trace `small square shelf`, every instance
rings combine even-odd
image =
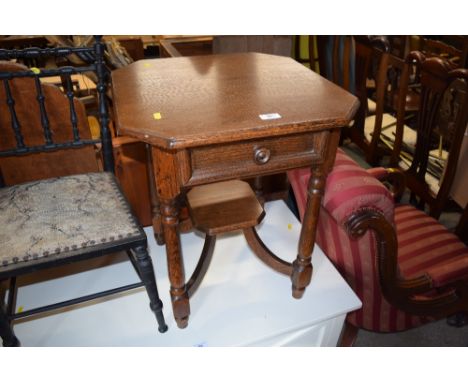
[[[228,232],[241,229],[249,228],[259,224],[265,215],[264,209],[257,199],[255,194],[248,183],[238,180],[229,181],[214,183],[195,187],[187,193],[187,199],[190,212],[194,227],[209,235],[216,235],[220,233]]]

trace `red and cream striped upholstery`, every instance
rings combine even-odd
[[[409,205],[398,205],[395,209],[395,217],[399,249],[398,258],[401,273],[406,278],[418,276],[427,272],[432,278],[434,286],[442,287],[448,282],[467,277],[468,273],[468,248],[453,234],[431,217]]]
[[[364,208],[371,208],[382,212],[387,219],[395,225],[398,241],[399,273],[405,277],[412,277],[427,272],[439,286],[454,278],[468,277],[468,250],[457,238],[435,220],[411,206],[395,206],[390,192],[369,172],[360,167],[342,151],[338,150],[334,167],[327,180],[325,192],[320,213],[317,236],[317,243],[334,264],[361,300],[363,304],[362,308],[347,315],[347,321],[357,327],[380,332],[390,332],[403,330],[426,323],[429,318],[415,316],[404,312],[387,302],[381,291],[376,264],[376,244],[373,233],[369,231],[357,240],[351,239],[342,225],[354,211]],[[293,188],[301,218],[304,212],[307,184],[310,172],[307,168],[288,172],[289,179]]]

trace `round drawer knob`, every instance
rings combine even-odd
[[[264,164],[268,162],[270,158],[270,150],[266,148],[256,148],[254,152],[254,159],[255,163],[260,164]]]

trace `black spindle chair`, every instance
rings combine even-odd
[[[0,334],[4,346],[16,346],[20,343],[13,331],[13,320],[143,286],[149,295],[150,306],[156,316],[160,333],[167,330],[162,311],[162,303],[158,294],[152,262],[148,253],[146,235],[134,216],[116,181],[114,167],[106,94],[107,70],[103,63],[104,43],[97,36],[94,46],[87,48],[29,48],[22,50],[0,50],[0,99],[0,281],[10,280],[7,302],[0,298]],[[22,312],[15,314],[16,277],[36,271],[112,253],[126,250],[141,282]],[[91,139],[84,106],[74,97],[71,75],[93,71],[98,78],[97,87],[101,137],[97,140]],[[78,53],[93,58],[85,67],[63,67],[51,69],[31,69],[7,60],[60,57]],[[64,89],[43,82],[40,78],[60,75]]]

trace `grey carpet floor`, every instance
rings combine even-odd
[[[445,318],[417,328],[411,329],[403,332],[391,333],[377,333],[359,330],[354,346],[359,347],[464,347],[468,346],[468,326],[458,328],[452,327],[447,324]]]

